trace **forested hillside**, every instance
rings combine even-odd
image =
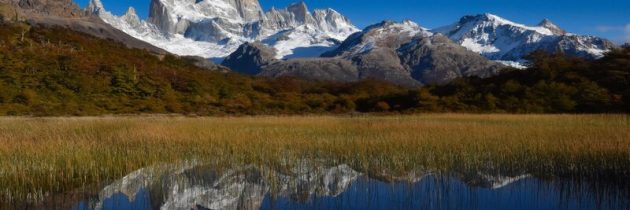
[[[472,77],[459,79],[442,86],[429,86],[417,91],[411,91],[407,94],[392,96],[370,101],[366,107],[384,101],[399,107],[398,110],[444,111],[461,112],[492,112],[525,113],[607,113],[630,112],[630,45],[626,45],[609,53],[602,59],[594,61],[560,55],[552,55],[541,52],[536,52],[530,55],[531,67],[525,70],[506,69],[496,76],[484,79]]]
[[[60,28],[33,27],[23,23],[4,23],[0,28],[0,115],[89,115],[112,114],[157,113],[174,113],[206,115],[211,114],[262,114],[324,112],[347,112],[355,109],[351,102],[358,97],[368,97],[403,90],[391,85],[377,83],[373,84],[362,83],[345,85],[330,83],[310,82],[287,78],[272,81],[264,78],[257,78],[231,73],[224,73],[225,69],[209,70],[196,67],[190,61],[172,56],[158,56],[144,50],[130,49],[121,44],[97,38]],[[370,87],[381,91],[363,90],[359,86]]]
[[[552,56],[540,53],[532,55],[533,67],[527,70],[506,70],[498,76],[486,79],[471,78],[461,79],[444,86],[431,86],[420,89],[409,89],[377,81],[347,83],[308,81],[292,78],[267,79],[228,73],[220,67],[214,70],[204,69],[194,66],[193,61],[173,56],[159,56],[144,50],[130,49],[121,44],[60,28],[35,27],[25,23],[3,23],[0,27],[0,115],[34,115],[39,116],[168,113],[199,115],[243,114],[284,114],[378,112],[508,112],[531,113],[570,112],[627,112],[630,104],[629,80],[630,68],[630,46],[611,53],[603,59],[595,62],[558,55]]]

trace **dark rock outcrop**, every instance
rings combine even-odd
[[[270,63],[278,61],[274,58],[276,54],[274,49],[264,45],[264,44],[257,42],[253,43],[247,43],[243,44],[234,52],[227,57],[225,59],[221,64],[235,71],[244,74],[254,75],[258,75],[262,71],[262,67]]]

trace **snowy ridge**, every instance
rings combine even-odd
[[[492,14],[485,14],[462,17],[457,23],[431,30],[422,27],[411,21],[396,22],[386,21],[368,27],[361,31],[351,23],[349,19],[332,9],[310,10],[304,2],[294,3],[283,9],[272,8],[265,13],[257,0],[151,0],[150,14],[147,20],[141,20],[131,7],[124,16],[116,16],[107,11],[100,0],[91,0],[87,12],[98,16],[108,24],[136,38],[175,54],[199,56],[219,61],[233,52],[246,42],[261,42],[276,50],[275,59],[286,59],[327,56],[336,56],[341,52],[354,55],[368,53],[375,49],[384,48],[395,49],[408,42],[414,37],[420,36],[429,37],[437,33],[443,34],[466,49],[503,64],[523,69],[525,57],[536,50],[541,50],[554,53],[561,52],[568,55],[594,59],[600,58],[615,46],[609,41],[598,37],[570,34],[546,18],[534,27],[520,24]]]
[[[119,17],[112,14],[106,10],[100,0],[91,0],[87,10],[114,27],[134,37],[178,55],[190,55],[208,58],[222,58],[234,52],[242,43],[260,41],[277,49],[278,59],[301,57],[313,57],[333,48],[347,37],[358,30],[348,19],[332,9],[309,11],[307,7],[303,2],[290,5],[287,9],[278,10],[274,8],[265,14],[257,0],[151,0],[151,12],[147,20],[140,20],[132,7],[125,15]]]
[[[603,57],[605,53],[615,46],[607,40],[590,36],[582,36],[568,33],[547,19],[544,19],[541,23],[536,26],[528,26],[511,21],[492,14],[483,14],[474,16],[466,16],[461,18],[460,21],[451,25],[431,30],[434,32],[443,34],[464,47],[470,50],[478,53],[492,60],[520,62],[529,54],[537,50],[541,50],[554,53],[559,51],[569,55],[578,56],[587,58],[596,59]]]
[[[524,29],[530,31],[534,31],[540,34],[545,35],[552,35],[554,34],[550,29],[543,27],[538,26],[532,27],[517,23],[511,21],[498,16],[493,14],[486,14],[491,24],[495,26],[507,25],[515,27]]]
[[[402,22],[384,21],[378,24],[366,27],[362,32],[355,34],[347,39],[336,51],[339,53],[343,53],[345,57],[349,57],[367,53],[379,48],[393,48],[395,49],[408,42],[414,37],[419,36],[424,36],[426,37],[434,35],[429,30],[420,26],[416,23],[412,21],[407,20]]]

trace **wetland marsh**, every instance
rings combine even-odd
[[[548,186],[542,183],[606,183],[616,186],[626,186],[624,182],[630,175],[630,118],[626,115],[490,115],[433,114],[409,116],[349,116],[341,117],[323,116],[194,118],[158,116],[132,117],[0,118],[0,165],[1,207],[8,209],[18,206],[34,208],[58,196],[71,198],[67,205],[60,205],[59,209],[81,208],[79,204],[86,197],[97,198],[104,188],[140,170],[165,165],[202,165],[204,169],[200,174],[212,173],[214,177],[220,177],[236,169],[256,168],[263,181],[258,181],[270,192],[281,192],[283,179],[268,179],[279,174],[299,177],[303,168],[328,168],[341,166],[358,174],[356,179],[347,182],[347,186],[372,186],[359,180],[372,180],[376,183],[395,185],[400,182],[427,184],[418,177],[439,177],[452,177],[446,186],[464,184],[472,186],[483,185],[489,179],[523,177],[536,186]],[[589,191],[591,197],[599,198],[623,192],[626,187],[614,190]],[[153,199],[149,206],[154,208],[165,205],[162,199]],[[260,201],[268,207],[273,199],[282,200],[282,196],[273,196]],[[628,204],[627,198],[614,200],[615,204]],[[312,194],[306,194],[306,200],[316,200]],[[153,187],[147,194],[157,196]],[[76,194],[87,195],[77,199]],[[208,208],[200,204],[199,209]]]

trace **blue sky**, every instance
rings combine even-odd
[[[470,14],[492,13],[516,22],[532,25],[536,24],[544,18],[548,18],[563,28],[573,33],[605,37],[618,43],[630,42],[630,1],[626,0],[306,0],[307,5],[312,9],[319,8],[332,8],[349,17],[356,26],[363,27],[384,20],[402,20],[409,19],[417,22],[424,27],[433,28],[453,23],[462,16]],[[101,0],[107,9],[117,14],[122,14],[129,6],[133,6],[144,19],[148,14],[149,0]],[[298,0],[260,0],[262,6],[266,10],[273,6],[282,8]],[[89,0],[74,0],[84,8]]]

